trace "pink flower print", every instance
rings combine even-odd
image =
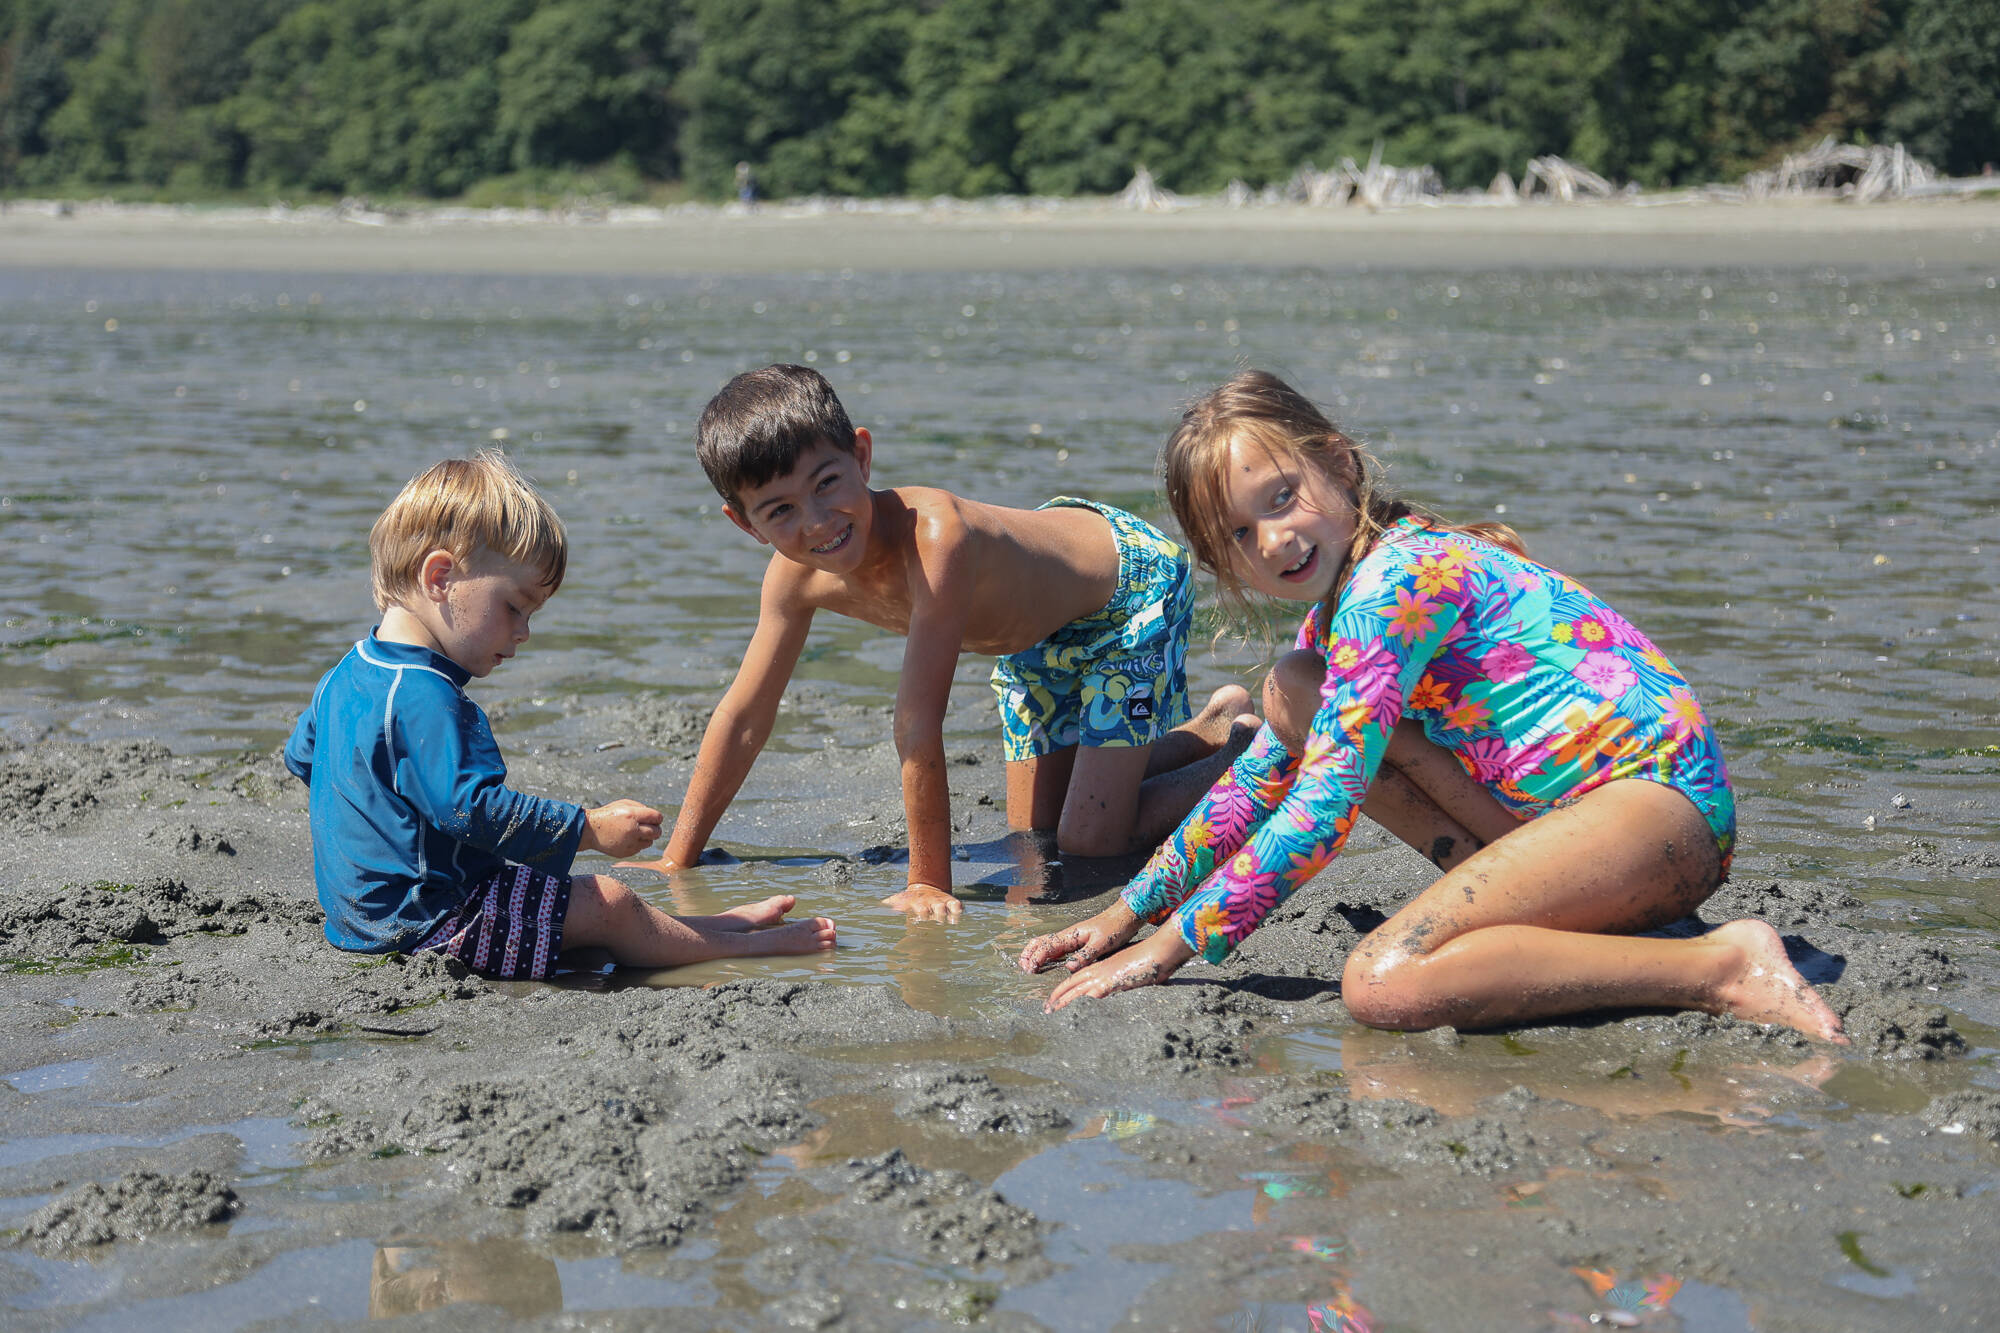
[[[1610,651],[1590,651],[1575,670],[1576,677],[1605,699],[1616,699],[1621,697],[1637,683],[1637,675],[1620,654]]]
[[[1663,709],[1663,716],[1673,735],[1686,736],[1704,731],[1708,725],[1703,711],[1691,691],[1684,687],[1676,686],[1659,699]]]
[[[1650,645],[1641,632],[1620,614],[1608,607],[1602,607],[1597,612],[1595,618],[1608,633],[1610,644],[1644,648]]]
[[[1546,743],[1538,742],[1529,746],[1509,750],[1504,759],[1504,779],[1517,782],[1533,775],[1539,770],[1551,752]]]
[[[1379,710],[1392,706],[1398,712],[1402,706],[1398,680],[1398,665],[1395,658],[1379,644],[1339,638],[1330,646],[1328,657],[1328,678],[1324,696],[1331,697],[1336,681],[1346,681],[1354,693]]]
[[[1497,683],[1509,683],[1521,679],[1533,664],[1533,656],[1524,647],[1514,643],[1502,643],[1487,652],[1481,660],[1482,670],[1488,679]]]
[[[1503,738],[1491,736],[1473,738],[1457,747],[1458,756],[1468,765],[1472,776],[1482,784],[1496,782],[1509,774],[1509,747]]]
[[[1396,588],[1394,592],[1396,605],[1392,608],[1383,608],[1379,613],[1387,621],[1386,632],[1403,640],[1405,644],[1412,644],[1434,632],[1436,627],[1435,614],[1439,605],[1411,588]]]
[[[1580,617],[1570,622],[1572,641],[1588,650],[1607,648],[1613,644],[1612,633],[1603,622],[1595,617]]]

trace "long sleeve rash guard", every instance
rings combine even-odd
[[[1347,839],[1401,717],[1413,717],[1506,807],[1525,820],[1609,780],[1630,777],[1661,782],[1687,794],[1713,828],[1726,863],[1734,840],[1734,802],[1714,734],[1684,678],[1643,634],[1574,580],[1518,554],[1464,534],[1426,529],[1420,520],[1406,519],[1385,533],[1356,564],[1330,617],[1317,606],[1300,629],[1297,644],[1326,658],[1321,701],[1301,755],[1291,755],[1267,725],[1125,890],[1124,901],[1143,921],[1173,923],[1195,954],[1219,963],[1268,913],[1333,859]]]
[[[449,659],[425,648],[381,641],[370,634],[323,677],[284,750],[286,767],[308,785],[315,881],[329,942],[347,951],[388,952],[412,946],[436,927],[477,886],[513,861],[550,874],[567,874],[583,837],[584,813],[579,805],[525,795],[506,787],[506,770],[484,712],[462,691],[470,675]]]

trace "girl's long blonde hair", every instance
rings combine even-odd
[[[1336,597],[1349,569],[1386,529],[1413,513],[1431,527],[1466,533],[1525,554],[1520,538],[1509,525],[1495,523],[1449,524],[1425,509],[1390,495],[1380,483],[1381,465],[1366,448],[1341,432],[1312,401],[1270,372],[1250,368],[1191,403],[1165,445],[1162,460],[1167,499],[1198,563],[1216,577],[1224,602],[1240,613],[1248,609],[1246,590],[1232,563],[1233,544],[1228,523],[1226,458],[1229,444],[1238,439],[1265,449],[1274,460],[1313,468],[1350,496],[1355,508],[1355,535],[1334,584]]]

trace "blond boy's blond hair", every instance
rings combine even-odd
[[[538,570],[550,597],[560,588],[566,570],[567,538],[560,518],[502,451],[489,448],[468,459],[449,459],[434,465],[412,479],[376,520],[370,535],[373,594],[378,610],[399,604],[417,592],[423,560],[434,550],[446,550],[460,563],[470,563],[483,552]]]

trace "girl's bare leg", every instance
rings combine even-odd
[[[1438,864],[1447,873],[1364,940],[1346,964],[1342,995],[1358,1021],[1377,1027],[1487,1026],[1602,1007],[1691,1008],[1791,1026],[1822,1039],[1841,1040],[1839,1020],[1792,966],[1775,931],[1760,921],[1736,921],[1694,940],[1635,939],[1626,933],[1654,928],[1687,915],[1720,885],[1720,853],[1705,822],[1686,796],[1663,785],[1636,780],[1609,783],[1574,803],[1523,824],[1410,722],[1399,724],[1362,811]],[[1281,659],[1265,686],[1266,716],[1296,754],[1318,706],[1324,659],[1299,651]]]
[[[677,918],[652,907],[621,882],[606,875],[580,875],[572,878],[570,900],[563,931],[564,947],[601,947],[609,950],[618,964],[639,967],[669,967],[727,957],[806,954],[834,948],[836,933],[833,921],[818,918],[754,929],[740,917],[729,927],[702,925],[703,918]],[[761,914],[775,899],[745,910]]]
[[[1607,784],[1512,831],[1454,867],[1365,939],[1347,961],[1341,993],[1355,1019],[1371,1026],[1416,1029],[1445,1025],[1481,1027],[1609,1007],[1689,1008],[1793,1027],[1819,1039],[1841,1041],[1839,1019],[1791,964],[1775,931],[1764,923],[1744,919],[1694,939],[1638,938],[1627,933],[1658,927],[1686,915],[1708,897],[1720,881],[1720,855],[1708,827],[1687,797],[1662,784],[1630,779]]]

